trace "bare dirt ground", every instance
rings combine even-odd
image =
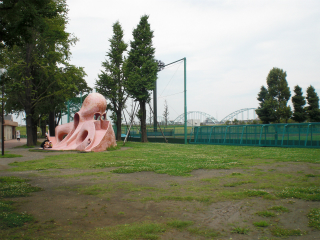
[[[18,143],[7,141],[6,148],[12,153],[24,155],[21,158],[0,159],[0,176],[16,176],[30,179],[30,185],[42,187],[43,191],[33,193],[28,197],[11,199],[19,202],[19,211],[25,211],[35,217],[39,224],[44,226],[50,224],[53,228],[44,236],[54,239],[76,239],[81,238],[83,233],[98,228],[145,221],[156,222],[165,222],[171,219],[177,219],[185,221],[193,221],[199,228],[213,229],[221,234],[217,239],[280,239],[271,235],[269,231],[254,227],[252,223],[263,220],[291,229],[300,229],[308,232],[308,235],[288,237],[291,239],[320,239],[320,232],[308,227],[308,221],[307,214],[311,208],[320,208],[319,202],[313,202],[294,199],[270,200],[259,198],[219,202],[208,204],[195,201],[142,201],[143,197],[157,196],[162,194],[153,189],[171,189],[176,192],[183,191],[179,186],[186,184],[196,183],[205,178],[229,175],[236,170],[197,170],[192,172],[192,177],[185,177],[169,176],[165,174],[156,174],[152,172],[143,172],[127,174],[120,174],[110,173],[111,168],[95,170],[64,169],[43,173],[38,171],[18,172],[9,172],[4,170],[10,168],[9,163],[15,161],[25,161],[37,159],[51,155],[61,154],[61,152],[30,152],[24,148],[11,148],[17,145],[26,144],[22,141]],[[257,216],[255,212],[266,210],[269,206],[281,205],[288,208],[291,212],[280,214],[272,219],[268,219]],[[204,237],[191,234],[187,231],[170,230],[161,235],[161,239],[207,239]],[[310,169],[310,164],[299,164],[281,163],[282,171],[294,172],[303,171],[307,174]],[[94,194],[86,193],[84,188],[96,185],[101,184],[116,186],[116,190],[109,189],[107,194]],[[249,235],[231,233],[232,227],[247,227],[251,229]],[[100,171],[101,176],[94,175],[84,176],[80,174]],[[132,187],[150,189],[154,192],[148,192],[136,190]],[[276,167],[268,165],[259,167],[262,171]],[[236,172],[244,172],[248,170],[237,169]],[[128,182],[133,186],[127,187]],[[174,185],[177,188],[169,188]],[[41,237],[42,231],[38,231]]]

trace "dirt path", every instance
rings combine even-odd
[[[195,226],[205,229],[213,229],[222,234],[216,239],[278,239],[265,230],[253,227],[253,222],[266,220],[273,224],[281,223],[281,226],[293,229],[299,228],[308,231],[308,235],[291,237],[288,239],[319,239],[319,232],[308,227],[308,219],[306,215],[310,208],[320,207],[319,202],[310,202],[299,200],[267,200],[260,198],[253,198],[242,200],[227,201],[208,204],[196,200],[189,201],[157,200],[169,193],[170,196],[179,196],[186,190],[180,186],[195,187],[201,186],[201,180],[215,176],[227,176],[236,170],[197,170],[192,172],[193,177],[179,177],[162,174],[156,174],[152,172],[143,172],[127,174],[119,174],[111,173],[111,168],[106,169],[92,170],[63,169],[45,172],[37,171],[14,172],[4,171],[9,168],[8,164],[15,161],[26,161],[43,158],[47,156],[61,154],[61,152],[30,152],[24,148],[11,148],[19,144],[24,145],[23,140],[19,143],[7,141],[6,148],[11,153],[24,155],[20,158],[1,159],[0,170],[0,176],[17,176],[30,179],[31,185],[41,187],[43,191],[33,193],[30,197],[12,199],[19,202],[19,210],[28,212],[33,215],[41,226],[51,226],[50,230],[39,230],[38,236],[44,235],[53,239],[68,239],[81,238],[83,233],[98,228],[145,221],[158,222],[165,222],[171,219],[177,219],[187,221],[193,221]],[[271,219],[263,219],[254,213],[278,205],[288,208],[291,212],[280,214]],[[162,235],[160,239],[207,239],[200,235],[193,235],[186,231],[170,230]],[[282,171],[298,172],[302,168],[309,169],[308,164],[301,165],[286,163],[282,163]],[[250,235],[237,234],[231,233],[232,227],[247,227],[251,229]],[[263,172],[275,167],[269,165],[261,168]],[[246,173],[250,170],[237,169],[237,172]]]

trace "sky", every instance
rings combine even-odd
[[[133,40],[132,32],[139,22],[141,16],[148,15],[151,28],[154,32],[153,45],[156,51],[155,58],[160,60],[167,64],[185,57],[187,62],[187,110],[204,112],[220,120],[229,114],[240,109],[258,107],[257,95],[262,85],[266,85],[266,78],[270,70],[274,67],[283,69],[287,74],[287,80],[292,94],[295,85],[302,87],[305,96],[307,86],[312,85],[320,96],[320,0],[285,1],[281,0],[236,0],[232,1],[224,0],[125,0],[110,1],[96,0],[67,0],[69,23],[66,30],[75,35],[79,40],[75,46],[71,48],[72,55],[71,64],[83,67],[87,73],[86,80],[90,87],[94,87],[95,83],[102,68],[101,63],[106,60],[106,54],[109,50],[110,44],[108,40],[113,36],[112,25],[118,20],[124,31],[124,41],[128,43]],[[177,93],[177,99],[166,98],[169,109],[169,119],[173,121],[183,110],[183,65],[176,64],[170,69],[159,73],[158,85],[164,96]],[[163,102],[159,102],[158,107],[158,115],[162,115],[163,109]]]

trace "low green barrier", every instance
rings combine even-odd
[[[192,144],[209,144],[232,145],[262,146],[285,147],[305,147],[320,148],[320,123],[302,123],[298,124],[280,124],[238,125],[216,126],[205,126],[195,127],[192,136],[188,142]]]
[[[152,126],[152,128],[147,128],[147,137],[149,142],[165,142],[163,135],[165,136],[169,144],[170,143],[177,143],[184,144],[184,126],[171,126],[165,127],[161,126],[161,131],[159,127],[155,130]],[[141,140],[141,133],[140,126],[132,126],[130,130],[130,133],[128,137],[128,141],[133,141],[140,142]],[[126,135],[128,130],[128,127],[124,126],[122,126],[121,133],[122,137]],[[193,131],[193,127],[188,127],[187,130],[188,137],[190,136]],[[115,134],[117,133],[117,130],[115,125],[113,126]],[[121,139],[124,140],[124,137]]]

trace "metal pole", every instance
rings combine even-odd
[[[2,82],[2,157],[4,154],[4,105],[3,101],[4,95],[4,85]]]
[[[4,154],[4,100],[3,102],[4,96],[4,80],[2,80],[2,102],[1,100],[2,104],[2,124],[1,128],[2,132],[1,134],[2,140],[2,157]],[[0,82],[1,80],[1,76],[7,71],[4,69],[0,69]]]
[[[68,119],[67,117],[68,124],[70,121],[70,102],[69,99],[67,105],[68,103]]]
[[[155,81],[155,87],[153,93],[153,105],[154,109],[153,113],[154,121],[154,132],[157,132],[157,81]]]
[[[184,119],[185,117],[184,132],[185,144],[187,144],[187,107],[186,90],[186,58],[184,58]]]

